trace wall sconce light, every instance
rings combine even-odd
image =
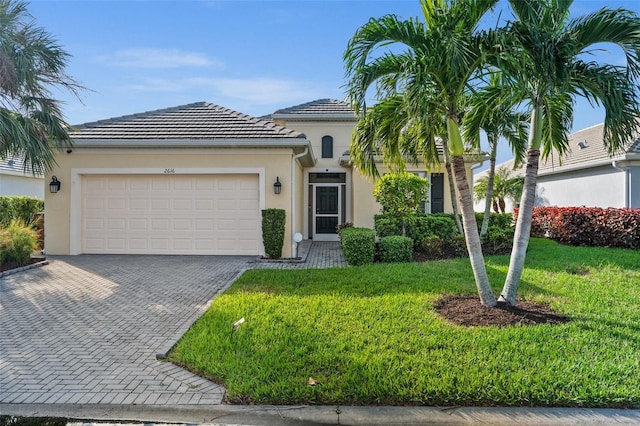
[[[61,184],[60,182],[55,175],[54,175],[49,185],[50,191],[52,193],[56,193],[59,191]]]
[[[274,193],[277,195],[281,193],[282,184],[281,183],[279,180],[279,176],[278,178],[277,176],[276,181],[273,186],[274,188]]]

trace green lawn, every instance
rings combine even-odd
[[[560,246],[552,241],[532,239],[519,298],[547,302],[555,309],[573,319],[568,324],[504,328],[454,326],[440,318],[431,305],[443,294],[474,294],[475,287],[468,259],[393,265],[377,265],[320,270],[254,270],[246,272],[227,292],[216,299],[207,313],[188,332],[172,352],[169,359],[225,385],[232,402],[288,404],[481,405],[640,407],[640,251]],[[508,256],[487,257],[487,268],[496,293],[501,289],[508,265]],[[232,333],[232,324],[243,316],[247,321]],[[320,384],[308,386],[310,376]]]

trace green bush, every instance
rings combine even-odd
[[[439,236],[435,235],[431,235],[424,238],[422,245],[422,250],[429,259],[437,259],[441,258],[445,256],[445,244],[443,240]]]
[[[36,250],[37,244],[37,235],[30,225],[25,224],[25,222],[19,219],[13,219],[5,229],[0,229],[0,264],[14,262],[21,264],[28,264],[31,254]]]
[[[458,233],[454,218],[452,214],[426,214],[422,213],[415,216],[413,221],[406,224],[406,236],[413,240],[414,250],[421,250],[426,237],[435,235],[440,237],[443,241],[448,241],[455,237]],[[388,215],[383,214],[374,216],[374,225],[377,237],[382,238],[388,236],[402,234],[402,220]]]
[[[264,209],[262,212],[262,227],[263,243],[267,257],[276,259],[282,257],[282,252],[284,240],[286,215],[285,209]]]
[[[30,223],[36,213],[44,211],[44,201],[34,197],[16,196],[0,196],[0,226],[8,226],[15,219],[20,219],[26,224]]]
[[[381,239],[379,245],[381,261],[384,263],[404,263],[412,261],[413,241],[410,237],[396,236],[389,236]]]
[[[454,236],[451,240],[447,242],[446,246],[446,250],[449,252],[451,257],[464,257],[468,256],[465,238],[463,235],[459,234]]]
[[[373,263],[375,252],[375,231],[367,228],[347,227],[349,228],[343,228],[340,232],[340,239],[345,258],[349,265],[361,265]]]
[[[376,235],[381,239],[388,236],[401,235],[402,233],[402,222],[400,219],[389,216],[384,214],[374,215],[374,227]]]
[[[504,228],[497,226],[489,226],[482,242],[484,255],[492,255],[505,254],[509,253],[512,247],[514,232],[512,228]]]

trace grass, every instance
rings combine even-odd
[[[568,324],[504,328],[455,326],[440,318],[433,308],[433,302],[444,294],[474,294],[475,287],[468,259],[316,270],[254,270],[246,272],[226,293],[217,298],[204,316],[191,329],[171,352],[169,359],[225,385],[231,402],[289,404],[475,405],[573,406],[594,407],[640,407],[640,251],[562,246],[548,240],[532,239],[519,297],[548,303],[557,311],[573,318]],[[487,268],[496,293],[500,290],[508,267],[508,256],[487,257]],[[232,324],[243,316],[247,320],[232,333]],[[309,386],[310,376],[320,384]]]

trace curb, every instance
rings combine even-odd
[[[21,272],[32,269],[44,266],[45,265],[49,264],[49,260],[43,260],[43,261],[35,263],[30,264],[22,267],[17,268],[2,272],[0,272],[0,278],[1,278]]]

